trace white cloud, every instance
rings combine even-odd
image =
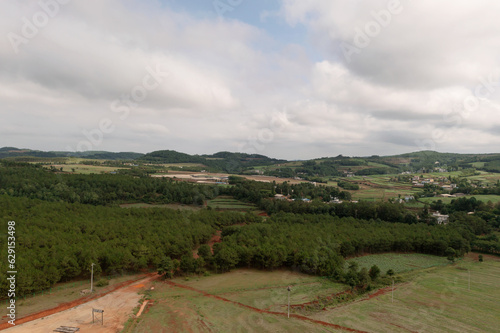
[[[500,116],[499,56],[500,44],[499,2],[488,0],[480,3],[468,1],[401,1],[401,13],[391,16],[389,23],[347,62],[338,45],[353,42],[356,33],[374,19],[373,13],[385,10],[397,0],[365,0],[351,1],[329,0],[282,0],[281,12],[261,8],[261,22],[248,23],[243,12],[233,11],[230,19],[199,15],[191,9],[179,13],[156,1],[129,1],[107,0],[96,2],[74,0],[60,7],[58,13],[16,54],[7,38],[0,38],[0,130],[1,145],[60,150],[86,140],[83,132],[98,129],[101,119],[111,119],[115,130],[104,135],[102,143],[93,149],[147,152],[158,149],[175,149],[192,153],[215,152],[221,150],[256,149],[258,153],[289,159],[333,155],[367,155],[419,150],[418,142],[431,141],[439,151],[492,151],[491,145],[499,142]],[[21,33],[23,16],[29,19],[40,9],[38,1],[0,2],[0,34]],[[162,72],[160,86],[148,90],[144,101],[131,101],[127,115],[112,110],[112,103],[121,98],[126,99],[145,82],[154,83],[148,76],[152,70]],[[291,44],[284,42],[287,25],[307,28],[309,38]],[[479,102],[473,114],[464,110],[464,101],[474,95],[478,86],[482,93],[492,92]],[[483,79],[493,82],[484,89]],[[265,19],[272,12],[273,20]]]

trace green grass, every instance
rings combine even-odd
[[[406,281],[395,286],[393,303],[390,290],[371,299],[364,296],[357,300],[340,306],[329,307],[322,311],[310,312],[306,317],[369,332],[497,332],[499,327],[500,297],[500,259],[486,255],[483,264],[470,257],[451,265],[439,262],[444,258],[414,254],[406,255],[393,254],[389,255],[373,255],[353,260],[370,260],[381,265],[390,264]],[[206,296],[198,292],[157,282],[151,294],[154,304],[134,329],[135,333],[169,331],[190,332],[341,332],[335,329],[295,318],[260,313],[236,304]],[[347,287],[320,278],[283,270],[271,272],[243,269],[238,269],[229,273],[204,277],[176,278],[175,282],[236,302],[262,309],[286,313],[287,296],[286,287],[292,285],[291,304],[302,304],[332,293],[342,291]],[[470,270],[471,287],[468,291],[468,270]]]
[[[495,204],[499,202],[500,202],[500,196],[496,195],[471,195],[473,196],[468,196],[465,198],[470,198],[474,197],[479,201],[485,202],[486,204],[489,200],[490,201]],[[444,203],[447,204],[451,203],[452,200],[456,200],[458,198],[452,198],[432,197],[427,197],[425,198],[420,198],[419,200],[426,203],[431,203],[431,202],[440,200]]]
[[[483,264],[469,258],[456,264],[443,267],[435,267],[418,272],[410,282],[396,285],[393,303],[390,292],[367,301],[353,303],[347,306],[320,312],[314,315],[314,318],[370,332],[497,332],[500,325],[500,301],[500,290],[498,286],[500,282],[500,261],[487,256]],[[468,284],[468,269],[470,270],[471,286],[469,291]]]
[[[237,210],[254,210],[256,209],[255,205],[243,202],[235,199],[231,197],[217,197],[216,199],[210,200],[207,203],[208,207],[210,207],[214,209]]]
[[[346,263],[346,268],[349,262],[357,262],[360,268],[366,268],[369,270],[373,265],[377,265],[384,274],[387,270],[392,269],[397,273],[405,272],[409,271],[437,266],[448,265],[448,260],[443,257],[421,254],[405,254],[389,253],[387,254],[379,254],[371,255],[349,259]]]
[[[143,333],[168,331],[175,332],[327,332],[341,332],[330,328],[326,329],[317,324],[294,318],[259,313],[235,304],[204,296],[198,292],[168,285],[161,282],[156,282],[151,295],[155,305],[146,313],[141,316],[142,320],[134,328],[133,333]],[[241,269],[224,274],[205,277],[191,277],[188,282],[182,278],[174,279],[175,282],[228,299],[259,308],[271,308],[282,313],[286,311],[284,307],[287,301],[287,286],[291,285],[293,289],[291,303],[305,303],[304,297],[311,299],[314,295],[307,295],[314,285],[321,286],[322,279],[288,271],[277,271],[271,272]],[[330,286],[332,291],[343,290],[334,284]]]
[[[74,168],[74,173],[79,174],[93,174],[107,173],[116,171],[120,169],[127,169],[125,168],[116,167],[100,166],[89,165],[77,164],[63,164],[59,165],[53,165],[58,171],[62,166],[63,172],[68,172],[73,173]],[[43,166],[47,168],[51,167],[47,165]]]

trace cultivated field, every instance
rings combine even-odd
[[[392,268],[399,272],[414,268],[411,272],[401,273],[406,282],[396,284],[393,303],[391,296],[391,288],[387,288],[371,297],[364,296],[357,300],[344,305],[331,307],[304,316],[296,307],[292,307],[291,317],[287,319],[287,286],[292,285],[291,306],[314,301],[319,296],[326,296],[344,291],[346,287],[321,278],[287,271],[266,272],[242,269],[225,274],[202,277],[180,278],[165,282],[155,282],[155,290],[148,292],[155,304],[128,331],[137,333],[156,332],[345,332],[350,331],[365,332],[497,332],[500,325],[500,288],[500,259],[485,255],[485,262],[479,263],[472,255],[453,265],[443,265],[442,257],[434,260],[427,256],[417,255],[388,255],[380,256],[364,256],[367,265],[375,263],[381,266],[397,259]],[[469,269],[471,278],[470,290],[468,289]]]
[[[247,203],[240,201],[228,196],[220,196],[216,198],[207,202],[207,206],[213,208],[213,209],[230,210],[254,210],[256,209],[255,205]]]

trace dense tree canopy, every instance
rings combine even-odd
[[[9,197],[1,194],[0,199],[1,214],[0,218],[4,221],[16,221],[16,263],[20,270],[18,285],[18,293],[23,294],[45,289],[57,282],[88,275],[91,262],[97,263],[96,271],[108,274],[127,271],[136,271],[149,267],[157,267],[165,256],[178,259],[186,255],[192,256],[192,250],[198,246],[207,242],[217,230],[226,225],[252,223],[261,220],[256,215],[233,212],[222,213],[209,210],[189,212],[167,209],[127,209],[65,203],[52,203],[30,199]],[[6,237],[0,237],[0,255],[6,259]],[[5,296],[6,279],[0,277],[0,288]],[[3,275],[7,271],[6,261],[2,260],[0,266]]]

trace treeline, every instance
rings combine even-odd
[[[129,271],[134,272],[147,268],[156,268],[163,257],[167,256],[173,259],[180,259],[186,255],[192,258],[192,250],[201,244],[207,243],[215,231],[227,225],[259,222],[260,218],[254,215],[231,212],[221,213],[209,210],[201,210],[197,212],[189,212],[166,209],[128,209],[65,203],[52,203],[24,198],[14,198],[4,195],[0,196],[1,217],[2,221],[16,221],[16,266],[19,271],[17,283],[17,293],[22,295],[46,289],[58,282],[79,278],[89,278],[91,263],[95,263],[94,274],[114,274]],[[6,259],[0,262],[0,294],[6,295],[7,281],[4,274],[8,271]],[[1,231],[0,244],[0,256],[7,259],[7,227]]]
[[[477,210],[484,211],[490,211],[494,210],[498,214],[500,214],[500,207],[498,204],[496,208],[493,205],[488,207],[488,204],[476,199],[475,197],[468,198],[464,197],[454,199],[448,204],[443,203],[440,199],[432,202],[430,206],[432,209],[437,210],[445,214],[451,213],[459,211],[466,212],[473,212]]]
[[[359,190],[360,188],[358,184],[353,183],[345,181],[338,181],[337,183],[339,187],[340,187],[346,190]]]
[[[281,194],[287,197],[298,200],[303,199],[318,200],[324,202],[328,202],[337,197],[346,200],[351,200],[351,195],[349,192],[340,190],[336,187],[309,183],[289,184],[288,182],[278,183],[274,182],[270,183],[259,182],[236,176],[229,176],[229,182],[233,187],[219,190],[224,194],[231,195],[240,200],[245,200],[258,205],[262,205],[262,200],[271,198],[276,194]]]
[[[272,269],[285,266],[300,270],[305,273],[340,278],[344,270],[344,258],[356,255],[393,251],[400,252],[416,252],[444,256],[450,247],[460,256],[469,251],[471,235],[462,229],[443,226],[430,226],[423,224],[407,225],[376,221],[367,221],[351,218],[340,218],[327,215],[302,215],[279,213],[269,218],[266,222],[244,226],[233,226],[223,229],[223,242],[214,248],[214,261],[220,270],[228,270],[234,267],[250,267]]]
[[[497,235],[495,234],[490,234],[490,235],[479,237],[472,243],[472,248],[474,251],[478,251],[480,252],[500,255],[500,241]]]
[[[89,175],[67,174],[58,174],[51,172],[37,165],[0,161],[0,193],[18,197],[24,197],[49,201],[62,201],[72,203],[80,203],[96,205],[107,205],[117,203],[137,202],[154,203],[177,203],[202,205],[205,200],[215,198],[218,194],[217,186],[197,185],[184,182],[177,182],[167,178],[158,178],[150,177],[138,170],[127,170],[128,174],[93,174]]]
[[[390,174],[397,173],[398,171],[398,169],[386,167],[376,167],[372,168],[368,168],[356,171],[356,175],[371,175]]]
[[[319,215],[326,214],[338,217],[352,217],[365,220],[378,220],[396,223],[414,224],[420,222],[426,222],[425,220],[417,218],[415,214],[405,209],[403,204],[384,202],[370,202],[362,201],[358,203],[345,202],[338,204],[329,204],[318,201],[309,202],[295,201],[290,202],[282,200],[262,200],[259,207],[264,210],[270,215],[280,212],[284,212],[298,214],[315,214]]]

